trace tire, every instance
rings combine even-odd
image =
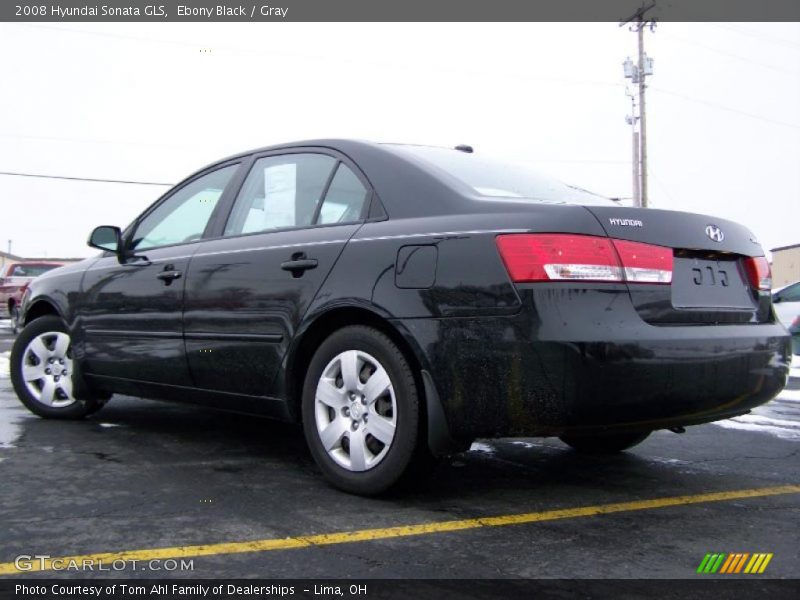
[[[418,457],[426,455],[418,449],[420,426],[419,394],[411,368],[402,352],[387,336],[375,329],[364,326],[348,326],[335,332],[322,343],[310,362],[303,387],[302,412],[304,433],[312,456],[330,483],[343,491],[361,495],[374,495],[384,492],[401,481],[406,473],[413,473]]]
[[[620,452],[635,446],[642,442],[652,433],[648,431],[646,432],[618,433],[610,434],[587,435],[567,434],[559,437],[560,440],[578,452],[586,454],[610,454]]]
[[[21,402],[32,412],[44,418],[61,419],[80,419],[99,410],[105,403],[100,400],[77,400],[72,392],[76,385],[72,356],[70,336],[67,328],[59,317],[48,315],[37,319],[27,325],[17,337],[13,346],[10,359],[11,380],[16,393]]]

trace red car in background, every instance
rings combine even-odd
[[[9,264],[0,275],[0,315],[6,313],[11,320],[14,333],[18,331],[19,309],[21,302],[22,296],[31,281],[40,275],[53,269],[63,266],[63,262],[27,261]]]

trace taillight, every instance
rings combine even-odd
[[[514,282],[556,281],[594,281],[669,284],[672,277],[672,249],[653,245],[593,236],[569,234],[511,234],[498,236],[496,241],[502,259],[511,277]]]
[[[745,268],[750,284],[754,289],[763,290],[770,290],[772,286],[771,273],[770,266],[767,260],[763,255],[758,257],[749,257],[745,259]]]
[[[671,283],[673,270],[673,249],[667,247],[614,239],[612,242],[618,253],[625,272],[626,282],[665,284]]]

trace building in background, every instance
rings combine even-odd
[[[0,251],[0,273],[6,273],[6,267],[12,264],[20,262],[41,262],[45,263],[49,262],[62,263],[72,263],[81,261],[83,258],[40,257],[22,257],[2,251]]]
[[[23,258],[6,252],[0,251],[0,273],[6,273],[6,268],[9,264],[19,262],[23,260]]]
[[[771,250],[773,256],[772,265],[772,280],[774,288],[781,287],[800,280],[800,244],[793,245],[775,248]]]

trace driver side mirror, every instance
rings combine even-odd
[[[121,231],[119,227],[113,226],[99,226],[94,229],[91,234],[87,243],[91,247],[110,252],[120,255],[122,250]]]

